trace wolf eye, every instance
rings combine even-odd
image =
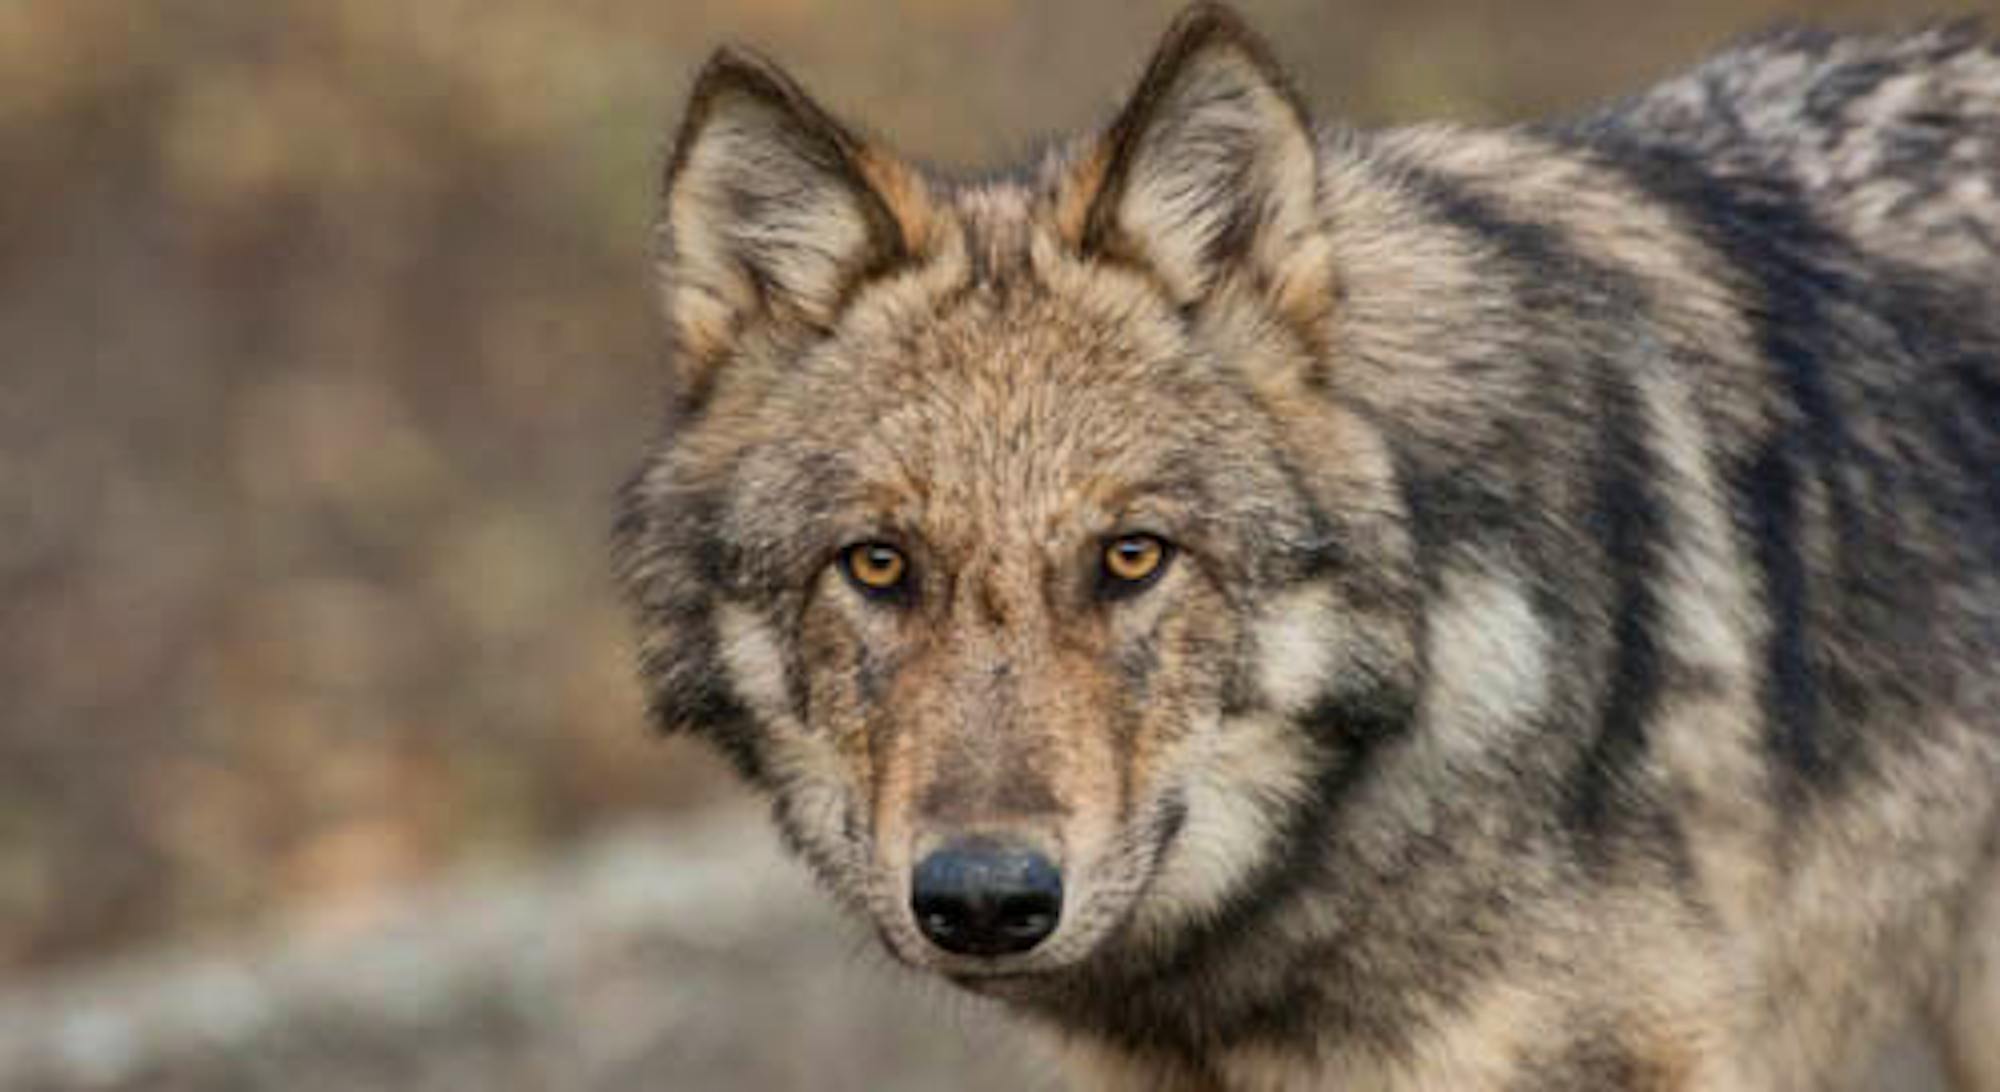
[[[1148,534],[1134,534],[1119,537],[1107,543],[1103,555],[1103,571],[1106,590],[1115,594],[1136,591],[1151,583],[1162,571],[1171,553],[1171,546],[1159,537]]]
[[[902,552],[891,546],[875,541],[848,546],[841,554],[841,566],[848,578],[866,594],[880,594],[892,592],[902,586],[908,570],[908,563]]]

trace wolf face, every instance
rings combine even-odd
[[[1411,560],[1381,442],[1359,416],[1341,416],[1302,441],[1285,424],[1315,382],[1329,286],[1318,232],[1313,146],[1295,100],[1234,23],[1209,20],[1171,40],[1109,132],[1022,179],[948,188],[843,130],[765,63],[725,52],[700,77],[670,171],[660,241],[681,408],[671,439],[629,487],[619,538],[622,576],[643,611],[645,669],[660,722],[709,734],[775,796],[783,830],[837,892],[869,912],[898,956],[961,977],[1045,973],[1220,905],[1250,879],[1260,844],[1365,737],[1392,729],[1409,705]]]

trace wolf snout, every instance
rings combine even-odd
[[[916,867],[912,880],[911,906],[921,932],[935,946],[952,954],[979,956],[1018,954],[1032,949],[1055,931],[1061,912],[1063,891],[1060,871],[1046,856],[1032,849],[982,836],[953,840],[925,856]]]

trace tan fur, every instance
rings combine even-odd
[[[1944,1043],[1955,1086],[1963,1092],[1993,1092],[2000,1089],[2000,1002],[2000,864],[1989,864],[1984,893],[1974,898],[1964,924],[1951,981],[1944,1003]]]

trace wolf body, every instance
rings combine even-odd
[[[659,241],[674,371],[668,429],[623,496],[617,568],[639,618],[643,675],[658,722],[712,739],[770,799],[788,842],[903,960],[1002,1000],[1066,1044],[1083,1087],[1279,1089],[1820,1089],[1846,1086],[1885,1036],[1916,1020],[1935,1030],[1960,1090],[2000,1092],[2000,55],[1969,27],[1874,39],[1789,32],[1744,45],[1643,94],[1575,121],[1511,128],[1315,129],[1263,46],[1227,11],[1202,6],[1180,19],[1116,120],[1017,174],[973,183],[936,180],[840,125],[765,61],[726,51],[700,77],[669,168]],[[1012,846],[1060,876],[1059,912],[1025,917],[1029,947],[964,948],[916,896],[966,835]]]

